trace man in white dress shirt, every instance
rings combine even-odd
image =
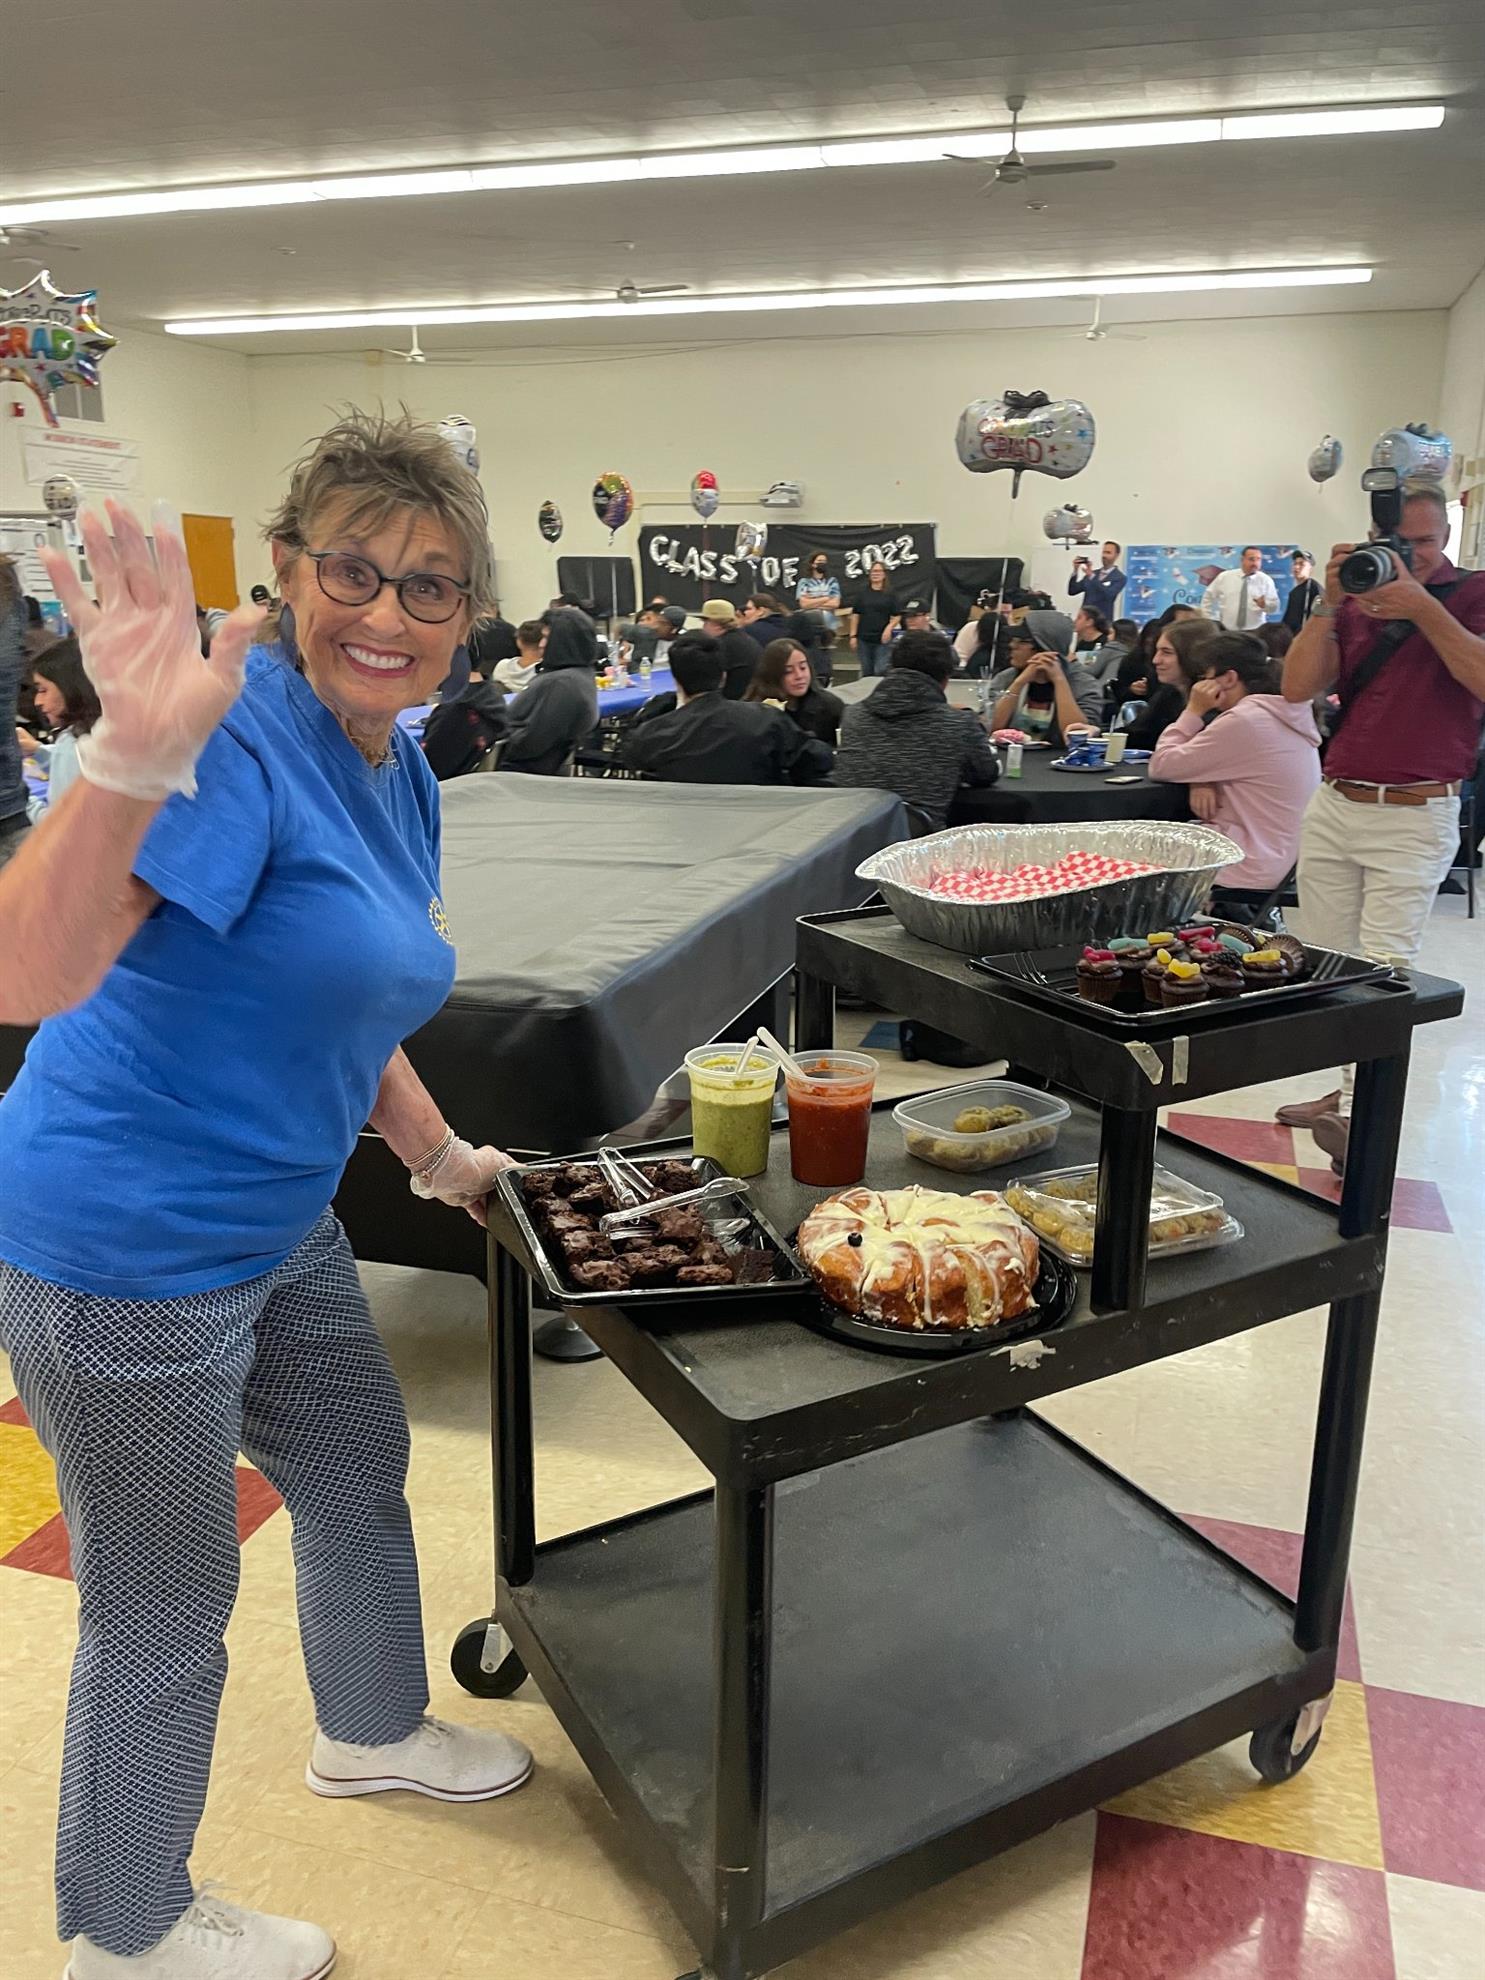
[[[1279,600],[1273,581],[1262,569],[1262,552],[1256,545],[1244,547],[1239,570],[1221,572],[1206,589],[1201,604],[1201,611],[1229,631],[1254,630],[1279,610]]]

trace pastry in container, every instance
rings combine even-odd
[[[1004,1199],[1028,1222],[1046,1248],[1078,1267],[1092,1264],[1098,1175],[1095,1164],[1086,1164],[1007,1182]],[[1243,1227],[1224,1209],[1221,1196],[1198,1189],[1157,1164],[1151,1198],[1149,1252],[1151,1259],[1230,1243],[1243,1235]]]
[[[902,1101],[893,1109],[908,1154],[935,1167],[961,1174],[974,1174],[1052,1150],[1072,1109],[1064,1099],[1018,1083],[1000,1080],[950,1088]]]

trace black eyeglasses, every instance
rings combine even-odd
[[[470,592],[470,586],[440,573],[413,572],[399,578],[388,576],[362,556],[345,552],[305,552],[316,565],[319,585],[324,594],[336,602],[348,605],[367,605],[389,584],[396,591],[401,608],[413,619],[428,624],[446,623],[453,618]]]

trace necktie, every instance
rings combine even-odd
[[[1246,573],[1240,573],[1240,582],[1237,623],[1236,630],[1243,631],[1247,629],[1249,602],[1249,581]]]

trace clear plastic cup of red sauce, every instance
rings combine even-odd
[[[870,1056],[855,1052],[833,1050],[797,1053],[805,1077],[786,1072],[791,1168],[795,1180],[810,1185],[838,1187],[858,1182],[864,1177],[877,1064]]]

